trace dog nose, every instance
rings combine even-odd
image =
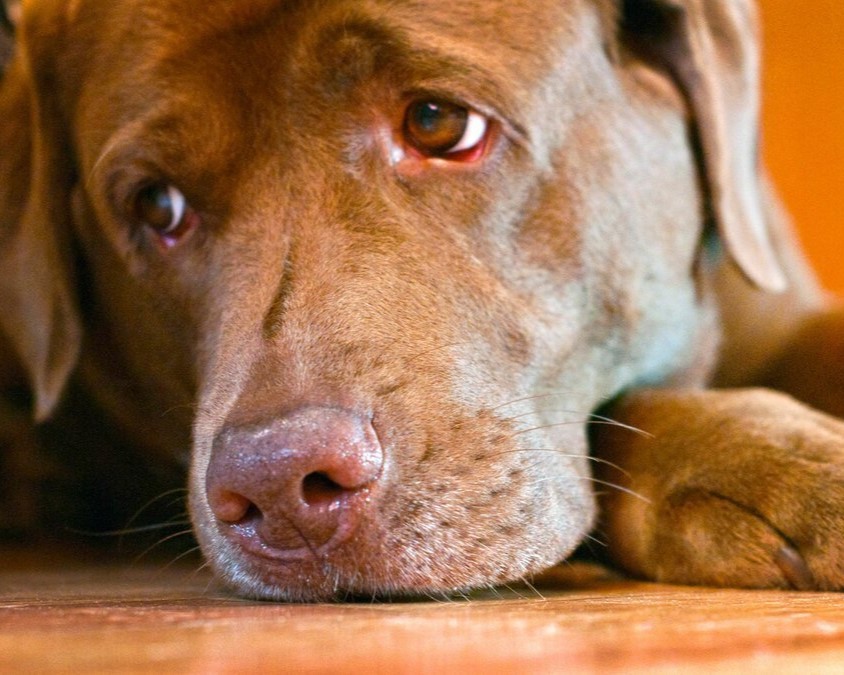
[[[276,419],[267,424],[225,428],[215,439],[206,478],[207,494],[211,508],[225,534],[253,552],[286,557],[299,557],[328,551],[350,537],[371,503],[371,494],[383,471],[384,453],[370,419],[351,411],[322,407],[310,407]]]

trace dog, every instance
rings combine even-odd
[[[529,577],[567,558],[589,535],[605,544],[607,558],[631,574],[666,582],[752,587],[838,589],[844,585],[844,378],[844,313],[819,289],[759,163],[757,17],[750,0],[490,0],[399,2],[376,0],[23,0],[0,83],[0,340],[6,476],[34,464],[27,449],[32,433],[50,462],[71,461],[86,493],[110,494],[98,515],[109,516],[187,475],[192,530],[219,580],[244,597],[297,601],[453,593]],[[21,431],[24,405],[38,426]]]

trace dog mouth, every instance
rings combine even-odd
[[[526,528],[525,536],[504,541],[474,541],[474,536],[458,529],[436,532],[434,526],[416,521],[399,530],[389,530],[380,522],[372,521],[343,540],[339,537],[319,545],[309,545],[280,549],[256,543],[250,531],[217,532],[203,547],[219,581],[238,595],[263,600],[291,602],[340,602],[363,598],[380,601],[421,598],[446,598],[476,590],[528,579],[559,562],[569,554],[585,532],[583,523],[570,523],[570,528],[543,530],[534,524]],[[425,528],[428,535],[420,538],[414,527]]]
[[[239,594],[262,599],[293,601],[341,600],[353,597],[387,598],[443,595],[518,580],[543,570],[567,556],[590,527],[594,510],[588,484],[564,453],[536,453],[503,450],[490,440],[504,438],[499,425],[464,422],[450,439],[426,439],[416,448],[398,446],[384,428],[376,432],[371,415],[350,409],[312,405],[266,422],[222,429],[211,444],[207,468],[195,470],[192,497],[195,528],[204,552],[221,580]]]
[[[345,528],[345,532],[338,532],[327,541],[321,544],[313,544],[307,541],[299,547],[293,542],[289,548],[282,548],[271,546],[260,540],[258,528],[254,523],[234,525],[226,536],[245,554],[254,558],[274,562],[285,562],[306,560],[312,558],[325,558],[328,553],[349,537],[350,528]]]

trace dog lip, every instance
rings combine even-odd
[[[235,523],[218,523],[221,534],[247,556],[258,559],[263,559],[275,562],[293,562],[326,557],[352,536],[359,525],[355,519],[341,521],[338,527],[328,539],[317,545],[308,541],[303,533],[298,534],[305,544],[297,548],[281,548],[270,544],[261,536],[259,528],[260,521],[251,519]],[[370,490],[367,489],[353,498],[369,502],[371,498]],[[333,503],[328,503],[318,508],[333,511],[338,506]]]
[[[293,549],[285,549],[277,548],[265,543],[258,543],[258,538],[250,535],[251,526],[235,525],[231,529],[230,540],[237,545],[242,553],[251,558],[276,562],[296,562],[327,557],[328,553],[348,537],[338,530],[328,541],[316,547],[304,546]]]

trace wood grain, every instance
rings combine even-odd
[[[0,555],[0,670],[0,672],[221,673],[248,672],[323,673],[387,672],[391,673],[678,672],[839,672],[844,661],[844,597],[834,594],[808,594],[684,588],[621,580],[601,568],[582,564],[557,568],[532,589],[526,586],[476,594],[467,599],[380,604],[288,605],[240,601],[213,587],[211,579],[193,563],[166,567],[161,563],[134,564],[90,561],[84,564],[46,554],[23,556]]]

